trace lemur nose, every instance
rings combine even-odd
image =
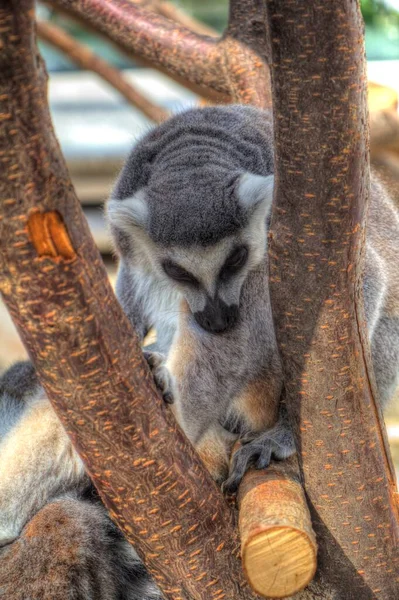
[[[212,303],[208,303],[203,311],[194,313],[194,317],[198,324],[205,330],[211,333],[222,333],[232,328],[236,324],[239,313],[238,306],[234,305],[226,305],[223,301],[219,300]]]

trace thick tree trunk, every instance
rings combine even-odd
[[[287,405],[295,431],[305,488],[310,504],[319,544],[318,578],[335,590],[338,598],[347,600],[392,599],[399,597],[398,507],[395,503],[395,482],[383,423],[376,401],[367,344],[360,283],[364,250],[364,229],[369,189],[368,136],[363,28],[358,3],[351,0],[293,2],[289,0],[269,0],[267,5],[272,51],[273,100],[275,113],[276,167],[277,192],[273,215],[271,239],[271,290],[278,340],[285,370]]]
[[[167,598],[178,600],[237,598],[249,599],[254,597],[244,578],[239,557],[239,544],[231,512],[220,493],[156,392],[137,339],[112,292],[101,259],[88,230],[52,129],[46,101],[46,73],[35,46],[33,0],[3,0],[0,4],[0,107],[1,123],[0,154],[2,162],[0,228],[0,289],[49,397],[85,463],[107,507],[127,537],[135,546]]]

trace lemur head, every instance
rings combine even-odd
[[[267,219],[272,202],[273,186],[271,143],[267,144],[261,139],[265,152],[261,155],[253,140],[248,140],[248,119],[259,115],[253,110],[242,106],[193,110],[173,118],[155,130],[136,147],[126,164],[107,207],[107,214],[116,247],[126,267],[131,266],[157,278],[162,285],[174,292],[178,291],[186,300],[196,322],[205,330],[212,333],[221,333],[233,327],[238,320],[241,290],[249,271],[254,269],[264,260],[267,244]]]

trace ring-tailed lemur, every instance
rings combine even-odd
[[[271,114],[244,106],[194,109],[176,116],[153,130],[139,142],[126,162],[106,210],[120,261],[116,295],[141,338],[152,325],[158,333],[157,350],[167,356],[166,368],[157,353],[147,357],[164,392],[174,396],[173,408],[182,427],[217,481],[226,478],[231,445],[240,435],[247,439],[232,463],[228,485],[233,490],[250,463],[266,467],[272,454],[281,458],[293,452],[293,441],[283,418],[277,419],[282,382],[282,371],[275,338],[268,291],[267,236],[273,185],[273,152]],[[13,378],[14,392],[8,392],[4,383],[0,384],[0,417],[5,424],[0,432],[0,542],[14,539],[32,516],[52,499],[61,499],[64,492],[74,493],[81,508],[87,476],[28,366]],[[381,186],[373,180],[367,240],[366,262],[363,285],[373,361],[382,402],[388,401],[398,381],[399,349],[399,270],[397,264],[399,236],[399,216]],[[159,598],[151,583],[143,576],[147,592],[140,599]],[[103,510],[101,526],[105,532],[110,525]],[[137,572],[134,555],[129,554],[131,573]],[[30,492],[22,480],[31,481]],[[31,426],[40,422],[41,429]]]
[[[271,114],[245,105],[195,109],[176,116],[152,131],[134,148],[123,169],[106,209],[120,260],[117,288],[118,299],[141,336],[150,325],[157,329],[159,351],[167,355],[166,370],[160,361],[157,380],[175,397],[174,411],[180,424],[217,481],[226,479],[231,447],[238,435],[248,441],[235,453],[226,487],[232,489],[236,487],[249,464],[265,468],[272,457],[283,458],[294,452],[294,444],[283,414],[276,422],[282,383],[282,372],[275,336],[269,298],[267,248],[268,223],[273,193],[273,144]],[[363,286],[374,368],[382,402],[386,403],[399,382],[399,216],[381,185],[372,178],[365,268]]]

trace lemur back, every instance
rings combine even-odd
[[[174,117],[151,132],[138,143],[125,164],[108,205],[108,216],[120,263],[117,294],[126,312],[142,336],[149,326],[155,326],[158,334],[158,349],[168,355],[166,363],[175,400],[174,411],[182,427],[216,478],[225,479],[231,445],[238,436],[250,441],[235,456],[228,484],[235,488],[249,463],[266,467],[272,454],[281,459],[294,451],[293,442],[281,417],[275,426],[283,381],[269,299],[267,252],[267,237],[273,185],[273,137],[271,113],[243,105],[192,110]],[[397,259],[399,242],[398,214],[382,186],[372,177],[364,285],[365,301],[374,368],[383,405],[391,397],[398,382],[399,348],[399,267]],[[165,369],[160,379],[166,381]]]

